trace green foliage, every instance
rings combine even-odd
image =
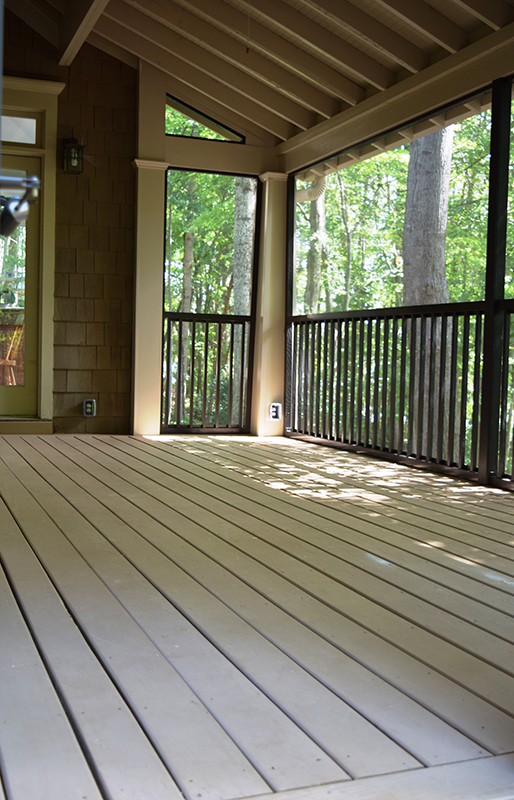
[[[227,137],[216,131],[187,116],[173,107],[167,105],[165,111],[165,133],[171,135],[198,138],[213,140],[226,141]]]
[[[298,203],[296,217],[296,293],[297,313],[304,313],[401,306],[403,302],[403,276],[402,245],[410,145],[406,144],[392,150],[383,152],[328,175],[324,197],[327,229],[312,231],[307,203]],[[489,173],[489,149],[491,114],[487,111],[456,124],[450,182],[446,253],[446,267],[451,303],[478,300],[484,297]],[[317,309],[308,308],[305,299],[309,251],[313,238],[323,245],[323,253],[321,274],[320,301]],[[514,266],[514,240],[511,246],[511,262]],[[298,188],[306,186],[298,181]]]
[[[192,311],[199,313],[223,313],[231,307],[231,284],[234,242],[234,198],[235,176],[227,175],[169,170],[167,185],[167,244],[165,262],[165,309],[171,311],[181,311],[184,252],[184,234],[191,230],[194,235],[194,256],[192,282]]]

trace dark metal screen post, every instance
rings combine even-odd
[[[504,296],[505,263],[509,166],[510,120],[512,79],[501,78],[492,83],[492,122],[487,254],[484,335],[484,365],[482,379],[482,395],[479,461],[479,483],[487,484],[497,471],[502,342],[502,315],[498,305]]]

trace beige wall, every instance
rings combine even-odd
[[[58,145],[56,222],[54,334],[54,430],[63,432],[129,432],[131,425],[131,393],[135,204],[135,171],[132,164],[136,151],[137,72],[89,45],[84,46],[70,68],[57,67],[56,50],[6,10],[5,19],[6,41],[4,53],[4,73],[17,76],[60,80],[67,84],[59,99],[58,136],[62,138],[74,137],[85,144],[87,158],[83,175],[74,176],[62,174]],[[82,399],[97,399],[97,417],[90,419],[82,417]]]

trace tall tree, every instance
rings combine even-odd
[[[403,242],[404,282],[404,301],[406,305],[417,305],[447,303],[449,298],[445,256],[451,164],[454,134],[453,125],[414,141],[411,145],[408,173]],[[415,438],[409,445],[409,450],[429,459],[434,455],[430,426],[437,431],[440,415],[447,416],[447,407],[441,408],[439,404],[433,404],[431,423],[428,405],[432,396],[445,396],[438,389],[448,383],[449,358],[446,358],[446,369],[443,370],[441,325],[439,319],[427,320],[424,329],[419,318],[411,324],[416,326],[418,346],[411,356],[416,361],[414,395],[416,399],[414,424]],[[422,349],[431,354],[425,361],[423,370]],[[450,355],[450,341],[446,340],[446,356]]]
[[[449,302],[449,295],[446,273],[445,252],[451,163],[454,133],[452,125],[411,142],[403,238],[404,298],[405,305],[418,305]]]

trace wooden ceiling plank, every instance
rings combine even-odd
[[[108,4],[109,0],[69,0],[66,13],[61,23],[59,35],[59,47],[61,54],[59,62],[60,66],[70,66],[73,60]]]
[[[379,89],[386,88],[394,83],[394,73],[369,56],[299,11],[283,3],[278,3],[274,0],[251,0],[249,8],[256,10],[267,19],[298,37],[310,47],[327,55],[337,64],[337,68],[350,73],[359,80],[363,80]],[[253,21],[250,21],[250,30],[253,26]]]
[[[454,0],[456,5],[474,15],[482,22],[497,30],[510,23],[513,19],[513,8],[502,0]]]
[[[394,60],[401,66],[415,73],[426,67],[429,62],[429,57],[422,50],[400,35],[351,3],[346,0],[314,0],[316,7],[337,23],[362,39],[389,58]]]
[[[222,84],[215,78],[190,65],[186,69],[183,61],[160,47],[103,15],[95,27],[95,31],[105,38],[123,46],[139,58],[146,61],[162,71],[179,78],[186,84],[215,99],[219,104],[239,113],[278,138],[284,140],[295,134],[295,127],[242,95]],[[188,102],[187,97],[182,97],[183,102]]]
[[[55,47],[58,47],[59,35],[59,27],[56,21],[52,19],[33,3],[28,0],[4,0],[5,7],[21,19],[47,41]]]
[[[248,26],[248,17],[222,0],[187,0],[187,8],[197,11],[212,24],[244,42],[248,48],[256,49],[277,60],[280,65],[298,73],[318,87],[353,105],[365,98],[365,92],[361,87],[321,61],[254,20]],[[185,0],[180,0],[181,5]]]
[[[305,130],[316,123],[315,115],[261,82],[205,49],[187,39],[145,14],[119,0],[111,0],[105,16],[156,44],[184,61],[209,75],[215,75],[217,80],[291,123],[301,130]]]
[[[381,6],[392,12],[436,43],[451,53],[459,51],[469,43],[469,38],[467,33],[449,19],[422,0],[376,0]]]
[[[341,110],[338,101],[316,88],[311,84],[255,51],[247,48],[244,44],[219,30],[201,18],[171,1],[163,3],[158,0],[126,0],[127,3],[182,34],[189,39],[201,44],[207,49],[253,76],[264,81],[285,95],[325,118],[330,118]]]

